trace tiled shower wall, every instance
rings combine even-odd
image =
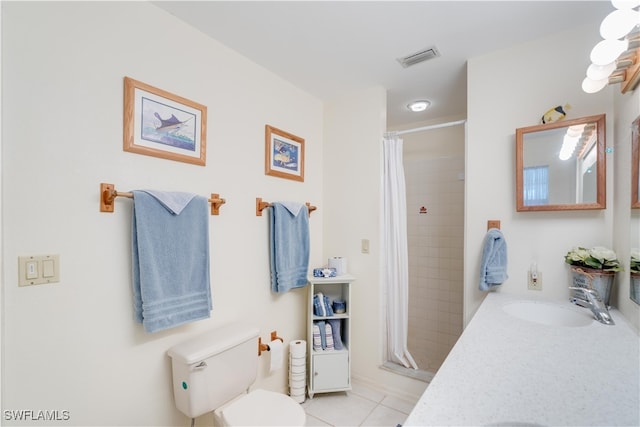
[[[407,230],[409,261],[409,312],[408,349],[421,370],[436,373],[462,332],[463,315],[463,249],[464,191],[464,157],[406,160],[404,165],[407,191]]]

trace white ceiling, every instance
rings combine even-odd
[[[592,24],[596,35],[601,21],[613,8],[609,1],[159,1],[154,4],[318,98],[327,101],[349,92],[381,84],[387,89],[387,123],[391,127],[455,116],[466,117],[466,59],[566,30],[573,26]],[[442,56],[404,69],[396,59],[434,45]],[[405,106],[414,99],[429,99],[432,107],[421,113],[409,113]],[[589,63],[588,50],[585,54],[585,70]]]

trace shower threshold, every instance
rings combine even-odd
[[[416,379],[428,383],[430,383],[436,373],[429,372],[424,370],[407,368],[398,364],[388,361],[383,363],[382,368],[391,372],[401,375]]]

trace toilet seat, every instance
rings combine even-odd
[[[269,391],[265,390],[257,389],[237,399],[215,411],[220,417],[224,426],[304,426],[306,421],[306,415],[301,406],[290,397],[284,394]]]

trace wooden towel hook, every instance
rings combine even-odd
[[[487,230],[494,228],[499,230],[500,228],[500,220],[488,220],[487,223]]]

